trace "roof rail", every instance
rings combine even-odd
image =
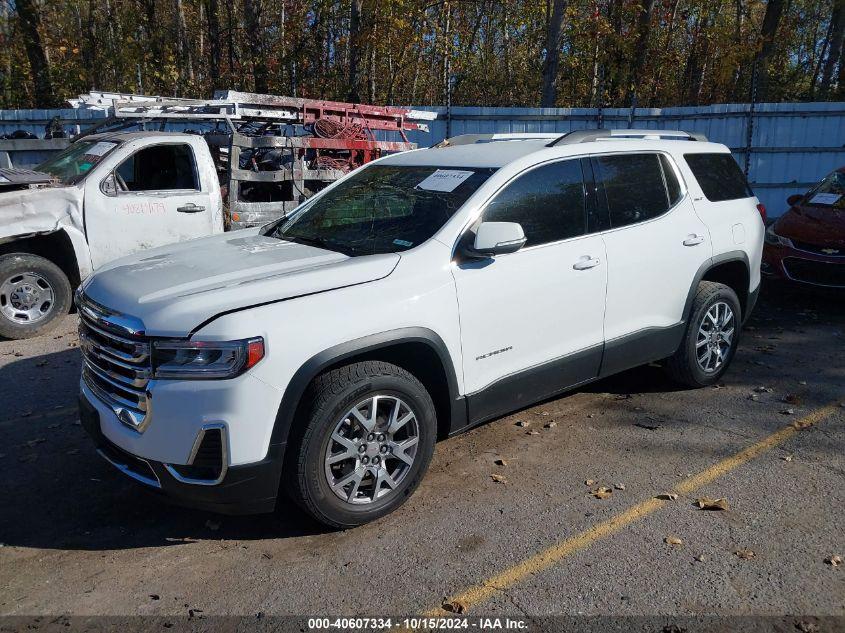
[[[553,147],[558,145],[590,142],[605,139],[635,139],[700,141],[704,142],[708,140],[705,135],[698,133],[692,133],[676,130],[625,129],[594,129],[590,130],[576,130],[559,136],[546,146]]]
[[[433,146],[435,148],[462,145],[503,141],[511,141],[557,139],[560,135],[556,133],[487,133],[483,134],[465,134],[452,137],[443,140]]]

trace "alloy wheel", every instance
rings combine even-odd
[[[726,360],[732,345],[736,327],[734,312],[727,303],[721,301],[712,305],[706,312],[699,326],[696,342],[696,357],[700,368],[707,373],[713,373],[719,370]]]

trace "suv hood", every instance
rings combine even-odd
[[[388,276],[401,258],[396,254],[350,257],[340,253],[259,235],[260,229],[249,229],[181,243],[145,251],[111,262],[100,269],[83,284],[84,295],[109,309],[140,318],[148,335],[184,337],[203,322],[221,313],[376,280]]]

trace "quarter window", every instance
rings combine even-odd
[[[705,196],[709,201],[714,202],[746,198],[754,196],[747,183],[745,176],[730,153],[696,153],[683,155],[686,161],[698,182]]]
[[[557,162],[536,168],[519,177],[505,188],[488,206],[483,214],[484,221],[515,222],[521,224],[527,240],[526,246],[532,246],[561,240],[585,234],[586,230],[585,200],[582,171],[578,159]]]
[[[660,160],[657,154],[623,154],[597,157],[594,162],[598,165],[598,176],[604,189],[610,216],[611,227],[614,228],[638,223],[658,216],[666,212],[670,206],[670,200]],[[674,185],[680,190],[676,180]]]
[[[134,192],[145,191],[198,190],[196,166],[190,146],[182,144],[150,145],[138,151],[125,160],[115,171],[115,178],[118,190]]]

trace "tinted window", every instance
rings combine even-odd
[[[657,154],[626,154],[622,155],[596,157],[595,161],[598,166],[598,176],[603,186],[610,215],[611,227],[620,227],[644,221],[662,214],[669,209],[669,201],[662,168]]]
[[[519,177],[504,189],[488,206],[484,213],[484,221],[517,222],[522,226],[527,239],[526,246],[548,243],[584,234],[586,230],[583,178],[579,160],[568,160],[554,163],[534,169]]]
[[[192,151],[188,145],[154,145],[140,150],[128,158],[115,170],[116,183],[120,191],[198,190],[196,170]]]
[[[731,155],[727,153],[708,153],[704,154],[685,154],[684,157],[702,189],[705,196],[708,200],[714,202],[746,198],[753,196],[743,173]]]
[[[669,197],[669,202],[670,206],[674,206],[682,198],[682,190],[671,162],[667,156],[661,154],[659,156],[662,168],[663,168],[664,176]]]

